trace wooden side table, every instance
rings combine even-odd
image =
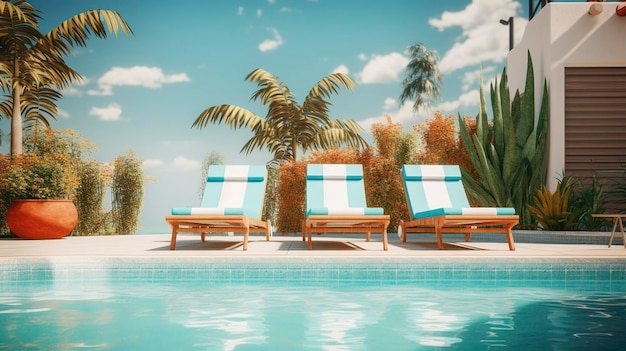
[[[617,228],[618,222],[619,224],[621,233],[624,246],[626,249],[626,235],[624,231],[623,220],[625,217],[626,219],[626,214],[592,214],[592,217],[605,218],[613,218],[614,222],[614,223],[610,239],[608,246],[610,248]]]

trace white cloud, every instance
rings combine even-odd
[[[97,116],[99,120],[108,121],[117,121],[121,120],[122,109],[119,105],[115,103],[111,103],[106,107],[101,108],[99,107],[92,107],[89,112],[90,116],[91,115]]]
[[[361,53],[357,55],[357,58],[361,61],[367,61],[368,58],[367,55],[366,55],[362,53]]]
[[[168,163],[161,159],[147,159],[143,161],[143,167],[146,169],[152,169],[159,168],[164,169],[171,172],[180,173],[193,173],[199,171],[201,168],[201,162],[191,159],[185,157],[181,155],[175,158],[175,159]]]
[[[240,6],[239,6],[237,10],[237,14],[240,15],[242,15],[244,11],[244,7]]]
[[[361,72],[357,74],[359,82],[365,84],[378,83],[382,83],[398,81],[400,75],[405,69],[409,61],[408,58],[399,53],[394,52],[386,55],[374,55],[365,66]]]
[[[274,39],[269,39],[262,42],[259,46],[259,50],[263,52],[268,51],[274,50],[276,49],[283,44],[283,40],[281,36],[278,31],[274,28],[268,28],[268,30],[272,32],[274,36]]]
[[[468,71],[464,73],[462,90],[467,91],[471,89],[479,86],[479,84],[481,71],[482,70],[478,69],[473,71]],[[482,69],[483,79],[483,83],[488,76],[495,71],[495,66],[490,66]]]
[[[390,116],[394,123],[400,123],[406,128],[410,128],[417,124],[424,123],[427,118],[433,117],[435,111],[441,111],[441,114],[457,116],[459,108],[465,108],[474,106],[478,107],[479,97],[479,90],[472,90],[463,94],[456,100],[443,102],[431,108],[425,108],[421,107],[418,111],[413,111],[413,102],[406,102],[398,108],[396,99],[388,97],[383,101],[383,113],[374,117],[370,117],[358,122],[363,129],[369,132],[373,123],[386,123],[386,116]]]
[[[389,97],[384,100],[384,107],[383,105],[384,110],[391,110],[397,107],[397,100]]]
[[[462,10],[457,12],[444,11],[440,18],[431,18],[428,23],[441,31],[454,27],[461,27],[462,35],[452,48],[445,53],[439,64],[439,69],[445,74],[456,70],[486,62],[500,63],[504,61],[508,52],[509,32],[507,27],[499,23],[500,19],[506,19],[517,14],[521,8],[519,1],[511,0],[471,0],[473,1]],[[515,38],[520,39],[528,20],[518,17],[514,17]]]
[[[361,127],[365,130],[369,132],[371,131],[371,126],[376,123],[386,123],[386,116],[391,117],[394,123],[400,123],[406,127],[409,127],[419,122],[417,121],[416,114],[412,112],[411,107],[411,103],[405,103],[398,109],[392,110],[391,105],[390,105],[393,99],[395,109],[395,99],[389,98],[384,100],[384,105],[383,107],[385,111],[384,113],[378,116],[374,117],[370,117],[364,120],[358,122]]]
[[[458,114],[458,110],[462,108],[466,108],[474,106],[478,106],[480,100],[479,91],[478,89],[474,89],[466,92],[461,95],[458,99],[453,101],[443,102],[432,109],[440,111],[445,115],[451,114],[456,116]]]
[[[276,0],[267,0],[267,1],[270,5],[274,5],[276,2]]]
[[[147,159],[143,161],[143,167],[146,168],[156,168],[164,165],[166,163],[162,160],[158,159]]]
[[[80,88],[86,85],[90,82],[90,80],[86,78],[81,76],[78,80],[72,83],[72,85],[60,92],[65,96],[80,96],[84,93],[78,88]]]
[[[257,9],[257,12],[256,10],[257,17],[261,17],[263,13],[262,10],[263,9]]]
[[[349,74],[349,70],[346,65],[341,65],[337,67],[331,72],[334,73],[338,73]]]
[[[194,160],[186,158],[183,156],[177,156],[169,166],[173,171],[178,172],[189,172],[196,171],[201,169],[201,162]]]
[[[157,67],[137,66],[128,68],[118,67],[114,67],[98,79],[99,90],[90,90],[87,94],[94,95],[107,96],[112,95],[113,86],[136,86],[154,89],[160,88],[164,84],[185,82],[189,82],[190,78],[184,73],[169,75],[164,74],[161,68]]]
[[[70,118],[70,114],[67,111],[57,108],[57,116],[62,117],[60,118],[66,119]]]

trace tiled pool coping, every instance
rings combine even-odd
[[[422,257],[369,258],[365,260],[353,257],[316,257],[292,259],[280,258],[269,258],[203,257],[184,258],[148,257],[77,257],[23,258],[0,258],[0,282],[7,283],[11,282],[53,280],[58,281],[85,280],[136,279],[160,281],[201,280],[235,282],[271,281],[278,282],[298,281],[313,282],[336,281],[402,282],[434,280],[536,281],[540,280],[555,281],[595,280],[610,281],[626,281],[626,258],[516,258],[488,257],[482,258]]]

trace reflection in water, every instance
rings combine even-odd
[[[530,282],[491,284],[428,282],[401,285],[332,283],[327,286],[290,285],[286,283],[220,283],[180,280],[160,283],[154,282],[110,281],[92,286],[86,282],[79,284],[44,283],[0,286],[0,350],[22,349],[26,347],[53,349],[89,348],[95,350],[118,350],[139,349],[162,350],[180,349],[245,350],[358,350],[483,349],[494,348],[551,350],[618,349],[626,342],[622,329],[626,322],[626,282],[593,282],[553,284],[551,288],[532,286]]]

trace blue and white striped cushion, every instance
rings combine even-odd
[[[364,187],[363,174],[362,166],[358,164],[312,164],[307,166],[307,216],[312,214],[319,215],[372,215],[383,214],[383,208],[368,208],[366,202]]]
[[[244,208],[210,208],[194,207],[192,208],[172,208],[172,215],[244,215]]]
[[[403,176],[410,208],[414,219],[424,218],[441,215],[515,215],[515,209],[501,207],[497,208],[475,207],[470,207],[461,178],[461,171],[458,165],[403,165]]]
[[[266,170],[265,166],[231,165],[212,165],[209,168],[205,189],[200,207],[188,208],[176,208],[172,209],[172,214],[177,215],[191,214],[196,215],[245,215],[256,218],[261,218],[261,211],[263,202],[265,187]]]

